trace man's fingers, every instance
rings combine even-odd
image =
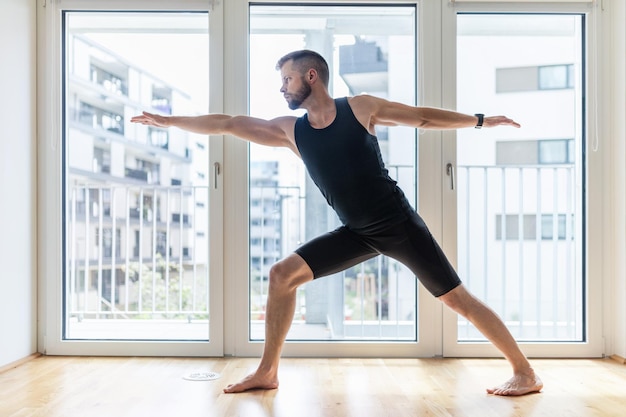
[[[166,128],[167,126],[165,122],[167,120],[162,116],[143,111],[141,115],[138,115],[131,118],[131,122],[138,123],[145,125],[149,125],[159,127]]]
[[[135,116],[131,118],[131,122],[146,124],[155,124],[157,123],[155,118],[153,114],[146,112],[142,112],[142,115]]]
[[[491,116],[493,117],[489,117],[485,118],[485,122],[487,122],[483,125],[486,127],[493,127],[501,125],[509,125],[517,128],[521,127],[521,125],[513,120],[507,117],[503,116]]]

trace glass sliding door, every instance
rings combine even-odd
[[[144,110],[167,115],[206,113],[208,108],[209,21],[207,12],[141,12],[63,11],[63,123],[63,238],[64,244],[62,340],[169,341],[207,341],[214,336],[209,333],[210,266],[209,259],[210,236],[209,219],[210,196],[209,145],[207,137],[172,129],[165,130],[130,123],[130,118]]]
[[[493,308],[503,319],[517,340],[528,346],[528,352],[550,353],[550,346],[567,344],[571,347],[589,345],[586,269],[586,229],[587,203],[585,193],[587,174],[585,119],[585,16],[581,14],[458,13],[456,17],[456,101],[458,110],[467,113],[504,114],[521,123],[522,128],[470,129],[458,131],[456,137],[455,193],[457,266],[460,275],[471,291]],[[471,349],[486,340],[466,319],[446,320],[444,354],[454,355],[483,351]],[[486,50],[499,52],[485,54]]]
[[[333,97],[349,96],[367,93],[409,104],[416,104],[417,44],[416,32],[417,11],[415,4],[376,6],[289,6],[250,5],[250,115],[271,118],[290,113],[280,91],[280,75],[275,69],[276,62],[284,54],[297,49],[313,49],[327,58],[331,70],[330,91]],[[402,265],[388,257],[378,257],[338,274],[320,279],[301,287],[298,292],[296,310],[288,340],[325,342],[340,341],[414,342],[418,340],[417,282],[414,275]],[[251,145],[249,157],[249,197],[250,211],[249,340],[260,341],[264,338],[264,310],[267,294],[269,268],[273,263],[292,252],[298,245],[339,226],[339,221],[306,173],[302,162],[289,151]],[[413,204],[417,206],[416,162],[417,158],[417,133],[415,129],[381,127],[376,130],[385,161],[392,177],[397,180]]]

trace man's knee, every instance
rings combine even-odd
[[[454,311],[462,315],[466,315],[468,310],[471,309],[471,305],[474,300],[473,296],[461,285],[460,285],[455,288],[447,293],[439,297],[439,300]]]
[[[312,279],[312,274],[308,268],[300,264],[300,262],[294,262],[294,259],[288,258],[273,264],[269,272],[269,283],[271,288],[279,290],[292,290],[296,288],[300,285]]]
[[[271,286],[283,286],[289,283],[289,279],[291,274],[288,268],[279,261],[271,266],[269,273],[269,282]]]

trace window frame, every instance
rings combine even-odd
[[[437,355],[439,351],[440,330],[437,325],[440,303],[425,290],[420,287],[417,304],[421,307],[418,329],[423,336],[418,336],[419,342],[411,341],[364,341],[354,342],[350,341],[332,342],[316,341],[312,342],[292,341],[285,342],[282,355],[286,357],[297,357],[327,355],[338,357],[352,357],[356,356],[369,357],[408,356],[428,357]],[[237,277],[246,277],[233,283],[232,294],[225,294],[232,306],[229,310],[236,316],[240,317],[241,322],[230,321],[227,325],[233,332],[234,355],[257,356],[262,353],[263,341],[249,341],[250,335],[246,318],[249,317],[248,292],[248,263],[239,261],[233,267]],[[418,12],[417,32],[419,48],[416,56],[418,60],[417,71],[419,90],[426,89],[426,83],[420,82],[420,73],[425,69],[418,64],[424,54],[432,55],[439,52],[433,43],[423,41],[440,38],[436,24],[425,16],[440,16],[439,5],[434,2],[422,2],[414,0],[395,0],[389,4],[413,5]],[[231,190],[239,195],[226,196],[226,201],[247,201],[248,185],[248,145],[242,141],[225,144],[247,155],[245,159],[233,160],[238,183],[242,188],[234,190],[227,188],[227,193]],[[229,29],[233,31],[232,38],[240,41],[232,44],[229,41],[232,36],[226,35],[226,45],[229,50],[238,51],[248,51],[249,23],[249,7],[258,2],[241,0],[236,12],[246,17],[246,26],[229,25],[232,21],[227,18],[225,23]],[[226,234],[235,233],[233,241],[248,241],[247,231],[241,225],[247,226],[249,220],[247,204],[246,209],[229,213],[238,215],[237,227]],[[292,5],[321,6],[328,4],[328,1],[315,1],[299,2],[275,0],[260,3],[264,6],[291,4]],[[239,113],[248,109],[248,75],[246,71],[245,91],[234,89],[238,94]],[[336,5],[344,6],[370,6],[382,3],[379,1],[340,2]],[[429,95],[438,91],[427,89],[418,98],[418,102],[430,101]],[[421,151],[421,138],[435,136],[428,132],[420,137],[420,153]],[[238,247],[239,256],[249,256]],[[279,87],[279,80],[277,75],[277,91]],[[227,344],[232,338],[226,337]]]
[[[602,255],[596,251],[595,247],[602,247],[602,197],[594,193],[602,188],[603,153],[599,152],[585,152],[587,168],[584,178],[586,184],[578,185],[585,187],[585,203],[584,212],[587,218],[583,230],[585,246],[587,251],[583,264],[585,272],[583,303],[585,307],[585,338],[584,342],[546,343],[520,342],[521,349],[529,356],[552,357],[602,357],[604,348],[602,333]],[[575,1],[545,4],[526,2],[507,3],[503,2],[478,3],[474,2],[455,2],[453,7],[442,6],[444,39],[442,49],[448,54],[444,61],[452,63],[444,68],[444,108],[456,108],[456,13],[512,13],[579,14],[585,16],[583,25],[587,37],[583,41],[583,51],[585,63],[584,75],[586,81],[580,94],[585,94],[585,108],[577,110],[584,113],[583,129],[587,133],[582,137],[591,138],[597,123],[597,114],[586,110],[596,106],[597,95],[590,93],[600,88],[597,81],[598,55],[593,49],[598,43],[598,31],[595,25],[601,25],[600,18],[594,14],[599,12],[595,7]],[[484,357],[496,356],[500,353],[492,346],[483,342],[473,343],[457,343],[456,332],[444,331],[444,356],[461,356]],[[456,222],[450,221],[444,224],[444,251],[456,255]],[[446,132],[444,136],[443,151],[445,158],[456,164],[456,132]],[[444,208],[442,216],[457,206],[454,193],[443,192]],[[448,329],[456,328],[456,315],[449,311],[444,311],[444,321]],[[456,260],[454,255],[452,259],[454,264]]]
[[[38,198],[41,203],[39,213],[39,258],[40,317],[38,350],[47,354],[66,355],[206,356],[223,354],[223,326],[221,320],[210,320],[210,342],[166,341],[137,341],[63,340],[64,302],[64,209],[64,121],[65,111],[63,107],[64,81],[63,44],[63,15],[65,11],[118,11],[123,12],[146,11],[193,11],[208,12],[211,62],[216,63],[209,75],[213,85],[222,85],[215,80],[221,79],[222,9],[212,7],[212,1],[182,0],[175,4],[162,0],[149,1],[139,0],[120,1],[92,0],[65,0],[61,2],[49,2],[38,15],[38,27],[40,32],[39,65],[38,77],[40,84],[47,86],[38,92],[38,123],[45,135],[40,136],[39,189]],[[222,298],[215,295],[222,293],[222,280],[221,243],[222,239],[221,176],[214,180],[217,187],[211,191],[210,232],[212,238],[209,244],[212,261],[210,267],[211,285],[210,313],[212,317],[220,317],[222,308]],[[222,163],[223,145],[218,136],[210,141],[211,150],[209,164]],[[222,90],[217,88],[211,91],[209,111],[217,112],[222,111]]]
[[[211,62],[217,62],[209,75],[212,87],[210,111],[237,114],[247,113],[248,69],[247,65],[248,7],[252,0],[215,1],[209,0],[182,0],[174,5],[164,0],[65,0],[48,3],[38,10],[38,81],[40,86],[37,105],[39,133],[38,213],[39,315],[38,350],[47,354],[142,355],[201,356],[225,354],[235,356],[259,355],[263,344],[250,347],[241,338],[247,338],[247,299],[240,294],[247,294],[247,264],[240,260],[249,256],[238,242],[247,241],[248,209],[245,205],[247,188],[247,144],[232,137],[212,138],[211,167],[217,163],[227,168],[226,174],[215,179],[222,197],[219,206],[211,210],[211,219],[224,219],[215,225],[215,234],[228,237],[210,245],[218,261],[211,265],[212,274],[245,279],[219,279],[211,293],[223,296],[211,308],[212,316],[224,317],[216,331],[223,335],[223,343],[214,350],[192,346],[185,350],[167,343],[158,343],[158,349],[145,342],[129,350],[110,344],[88,348],[80,343],[68,349],[59,339],[62,310],[62,289],[58,287],[62,276],[62,249],[59,243],[62,235],[61,162],[62,113],[58,80],[62,78],[59,41],[61,32],[59,13],[61,9],[120,10],[146,9],[161,10],[210,10]],[[551,3],[498,1],[483,4],[475,2],[443,2],[394,0],[394,3],[417,4],[419,11],[419,36],[428,39],[419,52],[421,104],[455,109],[456,80],[454,65],[456,27],[452,15],[459,10],[479,12],[519,11],[524,12],[585,13],[589,24],[587,45],[597,45],[601,17],[594,16],[597,10],[588,4],[592,1],[566,0]],[[601,285],[606,274],[602,274],[603,248],[602,172],[604,154],[601,147],[599,152],[589,152],[588,189],[588,234],[587,275],[596,277],[587,297],[589,340],[584,346],[565,346],[547,351],[535,347],[523,348],[532,356],[598,356],[602,354]],[[434,204],[419,209],[435,237],[449,243],[453,235],[444,220],[443,208],[451,203],[443,190],[447,184],[443,157],[453,146],[454,136],[452,132],[425,131],[420,135],[420,173],[443,173],[420,187],[419,200],[431,199]],[[492,356],[498,352],[484,347],[458,352],[443,349],[442,323],[451,317],[444,315],[441,304],[420,290],[419,302],[430,317],[420,325],[420,331],[434,335],[424,352],[388,350],[383,346],[376,349],[345,345],[332,352],[336,356],[383,356],[403,355]],[[598,106],[596,91],[599,87],[597,51],[589,52],[587,66],[587,88],[589,109]],[[285,356],[319,356],[319,345],[299,346],[286,345]],[[597,129],[597,116],[590,111],[585,126],[590,132]],[[344,4],[375,4],[381,0],[346,0]],[[263,4],[285,4],[293,1],[275,0]],[[308,4],[323,4],[329,1],[304,1]],[[233,208],[226,212],[223,207]]]

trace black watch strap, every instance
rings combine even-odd
[[[474,115],[478,118],[478,121],[475,127],[477,129],[481,129],[483,125],[484,119],[484,114],[478,113]]]

